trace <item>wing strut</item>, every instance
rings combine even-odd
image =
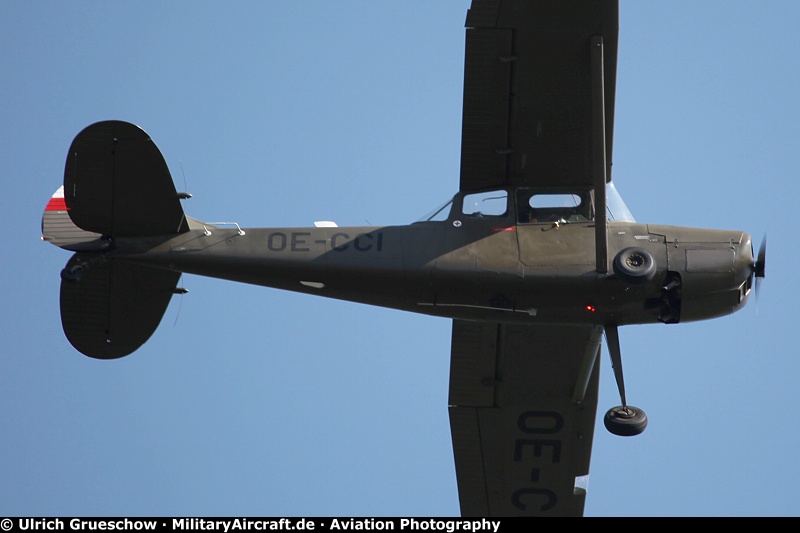
[[[572,402],[576,404],[582,404],[584,401],[594,367],[597,363],[601,348],[603,328],[602,326],[594,326],[592,333],[586,347],[578,376],[573,389]]]
[[[594,179],[595,220],[596,271],[601,274],[608,273],[607,213],[606,204],[606,145],[604,77],[603,36],[598,35],[591,38],[592,100],[593,116],[592,120],[593,136],[593,147],[592,164]]]
[[[627,408],[627,404],[625,392],[620,345],[618,331],[618,325],[610,324],[605,326],[606,337],[614,375],[618,389],[623,408]]]

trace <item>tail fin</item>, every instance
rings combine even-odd
[[[42,221],[42,239],[72,251],[105,250],[110,241],[117,237],[137,237],[183,233],[189,229],[180,201],[164,158],[146,132],[132,124],[120,121],[105,121],[90,125],[77,135],[70,146],[66,161],[63,186],[57,190],[47,205]]]
[[[180,273],[124,261],[113,253],[117,236],[131,238],[178,234],[190,229],[164,158],[149,136],[137,126],[123,121],[105,121],[88,126],[74,138],[67,156],[63,185],[49,201],[42,218],[42,239],[59,246],[77,252],[62,271],[61,300],[62,325],[67,338],[77,350],[91,357],[105,359],[122,357],[134,351],[152,335],[161,319],[178,282]]]
[[[107,121],[93,124],[78,134],[71,144],[66,162],[64,180],[64,198],[68,213],[75,225],[84,230],[114,237],[130,237],[160,235],[186,232],[188,228],[178,196],[164,158],[146,132],[132,124],[120,121]]]

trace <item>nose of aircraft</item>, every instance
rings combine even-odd
[[[766,235],[762,240],[760,245],[758,255],[755,254],[751,237],[748,235],[742,241],[739,247],[739,261],[737,265],[737,279],[746,279],[746,285],[745,296],[749,294],[750,290],[754,288],[756,295],[758,294],[760,280],[765,277]]]
[[[752,263],[752,275],[755,279],[755,288],[756,298],[758,297],[760,281],[765,278],[766,254],[766,244],[767,240],[765,234],[760,245],[758,255],[754,258],[751,257]],[[750,254],[753,255],[752,248],[752,244]]]
[[[765,267],[766,245],[767,240],[765,235],[762,241],[759,249],[758,256],[754,259],[753,268],[753,272],[756,280],[765,278]],[[752,245],[751,247],[751,256],[752,254]]]

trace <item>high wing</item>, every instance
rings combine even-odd
[[[449,411],[461,512],[463,516],[582,516],[584,507],[597,403],[602,328],[589,325],[529,326],[453,320]]]
[[[615,93],[618,31],[618,0],[513,1],[509,0],[473,0],[467,19],[460,187],[461,191],[514,186],[559,187],[592,185],[592,96],[592,64],[589,47],[593,37],[602,36],[607,180],[611,179],[611,164]]]
[[[513,0],[474,0],[467,16],[460,191],[523,187],[592,189],[595,182],[597,147],[605,146],[605,180],[611,181],[611,170],[618,27],[618,0],[565,0],[557,2]],[[517,325],[453,321],[450,397],[450,419],[462,515],[492,516],[531,515],[582,516],[596,413],[602,327],[583,324]]]

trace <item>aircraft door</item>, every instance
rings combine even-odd
[[[513,211],[510,207],[508,191],[494,190],[459,195],[446,229],[443,252],[436,260],[434,271],[434,280],[439,300],[466,305],[494,307],[504,305],[512,295],[504,293],[505,280],[521,275],[514,223]],[[479,287],[472,286],[472,290],[464,290],[467,283],[475,284],[475,272],[484,273],[478,279]]]
[[[595,266],[595,232],[589,191],[572,191],[520,189],[516,191],[517,213],[517,221],[516,234],[518,242],[520,260],[524,265],[533,267],[546,266],[555,266],[567,268],[575,266]]]

